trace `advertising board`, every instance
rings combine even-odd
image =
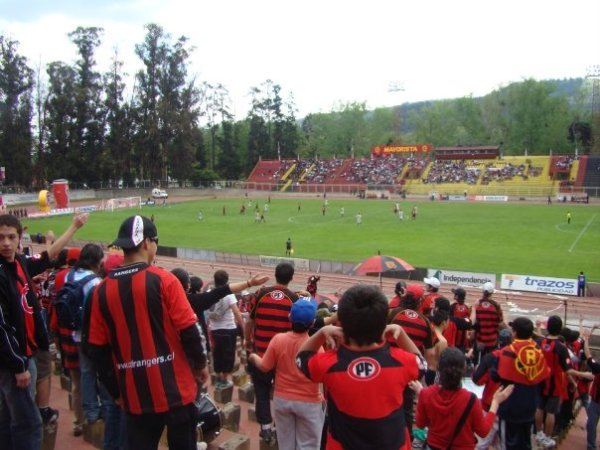
[[[501,289],[516,290],[554,294],[570,295],[577,296],[577,279],[569,279],[548,277],[528,275],[506,274],[502,274],[501,281]]]

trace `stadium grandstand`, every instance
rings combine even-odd
[[[589,192],[584,186],[600,186],[600,157],[584,155],[514,156],[503,156],[499,146],[465,146],[433,148],[429,145],[383,146],[373,148],[370,157],[323,160],[316,159],[296,160],[262,160],[258,162],[247,180],[247,188],[252,189],[287,192],[334,192],[358,194],[370,190],[386,190],[397,194],[416,195],[498,195],[540,197],[552,197],[572,201],[587,201],[588,195],[599,195],[595,192]]]

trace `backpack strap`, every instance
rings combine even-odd
[[[452,437],[446,448],[450,449],[454,440],[464,425],[470,413],[475,401],[476,397],[475,393],[471,393],[470,398],[456,426]]]

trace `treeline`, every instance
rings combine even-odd
[[[149,24],[143,41],[134,47],[143,68],[135,74],[133,87],[125,85],[126,71],[117,51],[113,55],[109,71],[101,73],[96,69],[95,52],[102,44],[103,28],[80,27],[68,34],[78,56],[72,65],[58,60],[36,69],[19,52],[19,43],[0,34],[0,165],[6,168],[5,184],[39,188],[57,177],[96,188],[110,180],[131,185],[137,180],[193,180],[239,179],[246,176],[259,159],[367,156],[372,145],[398,143],[431,143],[435,146],[500,144],[505,154],[573,153],[576,147],[582,152],[589,152],[592,145],[590,118],[591,87],[580,79],[562,82],[526,80],[497,90],[482,98],[469,97],[367,110],[365,103],[356,102],[339,105],[335,110],[299,118],[292,94],[284,94],[281,85],[269,80],[249,89],[251,103],[245,118],[236,121],[226,86],[196,79],[188,73],[189,59],[194,48],[185,36],[174,38],[159,25]]]

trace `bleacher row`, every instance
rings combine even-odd
[[[585,178],[579,173],[580,167],[585,171],[585,164],[580,165],[580,158],[571,156],[511,156],[492,159],[434,159],[430,155],[416,156],[391,156],[321,160],[313,159],[262,160],[257,163],[247,182],[256,184],[256,188],[273,190],[303,192],[313,192],[314,186],[333,185],[338,187],[347,186],[352,187],[348,192],[364,189],[370,186],[388,186],[398,193],[408,190],[418,193],[426,193],[434,188],[440,190],[447,186],[460,185],[465,188],[473,186],[499,186],[506,187],[518,185],[535,186],[546,189],[547,194],[553,194],[571,189]]]

